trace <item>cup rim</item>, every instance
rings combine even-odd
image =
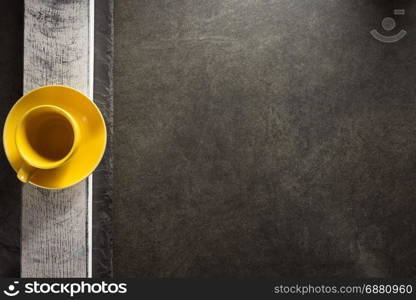
[[[18,152],[24,161],[29,165],[38,169],[53,169],[58,167],[62,165],[68,161],[70,157],[74,154],[79,143],[79,130],[77,122],[74,119],[67,111],[58,106],[54,105],[41,105],[34,107],[27,111],[23,115],[20,119],[16,128],[15,134],[15,138],[16,148]],[[39,164],[28,157],[21,148],[19,144],[17,136],[20,130],[22,130],[22,126],[24,119],[28,117],[32,113],[37,110],[41,110],[42,109],[49,109],[53,110],[61,115],[69,122],[71,126],[73,131],[74,137],[73,143],[71,148],[65,156],[59,160],[48,163],[43,163]]]

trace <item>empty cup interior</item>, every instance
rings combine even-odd
[[[75,135],[73,127],[71,123],[63,113],[51,108],[34,109],[25,116],[21,123],[17,133],[17,140],[19,150],[26,160],[29,160],[39,167],[47,167],[46,165],[58,162],[66,158],[73,148],[75,139]]]

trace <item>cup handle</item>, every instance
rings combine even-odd
[[[29,181],[34,172],[37,169],[31,166],[26,163],[23,163],[21,167],[17,173],[17,178],[21,181],[25,183]]]

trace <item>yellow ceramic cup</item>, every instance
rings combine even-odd
[[[23,163],[17,173],[17,178],[23,182],[28,182],[37,169],[53,169],[61,166],[69,160],[76,150],[79,144],[80,134],[79,126],[72,116],[66,111],[58,106],[50,105],[41,105],[33,108],[26,112],[21,119],[17,127],[15,137],[17,150],[23,159]]]

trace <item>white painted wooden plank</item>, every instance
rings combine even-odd
[[[67,189],[51,191],[35,187],[29,184],[24,184],[22,194],[22,249],[21,253],[22,277],[86,277],[91,275],[91,221],[92,217],[91,190],[91,178]],[[92,97],[93,47],[93,0],[25,0],[24,59],[24,93],[37,87],[52,84],[61,84],[71,86]]]

